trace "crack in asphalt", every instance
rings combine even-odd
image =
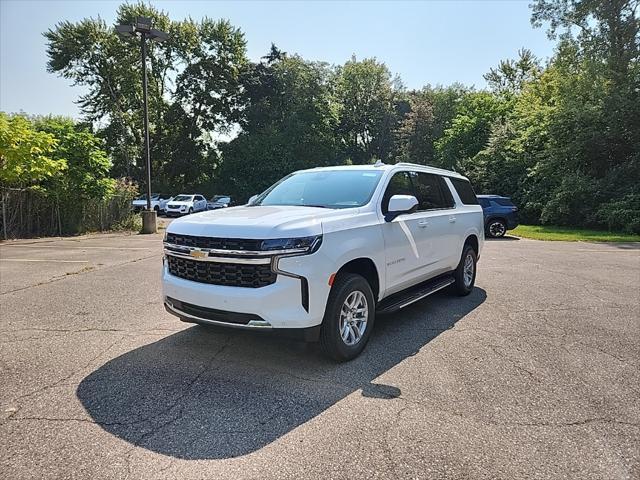
[[[80,368],[74,370],[64,377],[59,379],[53,383],[45,385],[25,394],[16,397],[11,401],[18,404],[17,408],[6,418],[0,423],[1,426],[5,421],[10,421],[22,408],[20,402],[25,399],[59,386],[64,382],[82,371],[86,370],[92,363],[105,354],[124,339],[127,336],[122,336],[114,341],[106,348],[102,350],[96,355],[94,356]]]
[[[505,353],[500,351],[501,347],[491,344],[487,344],[488,348],[493,351],[494,354],[501,358],[505,360],[510,364],[517,370],[526,374],[533,380],[539,383],[542,381],[531,371],[521,365],[511,357]]]
[[[157,253],[152,255],[141,257],[124,262],[105,266],[98,268],[85,269],[75,272],[66,273],[35,284],[17,288],[0,293],[0,296],[2,296],[17,292],[53,283],[78,275],[84,275],[109,269],[145,260],[152,258],[161,257],[163,253]]]
[[[162,411],[144,420],[145,421],[152,420],[170,412],[178,406],[178,412],[174,417],[159,425],[152,427],[150,431],[144,433],[137,439],[133,443],[130,449],[125,452],[127,466],[128,478],[131,474],[131,457],[136,448],[142,445],[145,439],[153,436],[169,425],[180,419],[184,414],[184,406],[182,403],[198,380],[207,372],[216,371],[210,369],[214,362],[224,351],[231,342],[233,337],[229,335],[224,343],[204,364],[200,371],[188,382],[181,395],[176,398],[173,403]]]

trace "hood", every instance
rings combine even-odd
[[[230,238],[252,238],[259,239],[303,237],[321,234],[323,229],[321,223],[324,218],[343,215],[345,211],[312,207],[284,206],[238,206],[199,213],[173,221],[167,229],[167,233],[172,233],[188,235]]]
[[[192,201],[172,201],[174,200],[170,201],[169,200],[168,204],[174,206],[189,206],[194,202]]]

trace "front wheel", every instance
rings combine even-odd
[[[458,295],[465,296],[471,293],[474,287],[476,275],[477,255],[474,249],[469,245],[465,245],[461,259],[454,273],[455,281],[453,285],[455,291]]]
[[[193,207],[190,207],[188,211],[188,214],[192,214],[194,211]]]
[[[507,228],[505,223],[501,220],[493,220],[489,222],[487,228],[487,232],[491,238],[498,238],[502,237],[506,234]]]
[[[340,275],[336,278],[330,293],[320,333],[320,344],[323,351],[328,357],[340,362],[351,360],[359,355],[365,347],[369,339],[375,318],[375,301],[370,285],[362,276],[348,273]]]

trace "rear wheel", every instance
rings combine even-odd
[[[488,223],[487,228],[487,232],[491,238],[498,238],[502,237],[506,234],[507,228],[505,222],[501,220],[492,220]]]
[[[330,293],[320,333],[320,344],[324,354],[337,361],[348,361],[358,356],[366,346],[375,320],[375,302],[371,288],[368,282],[360,275],[348,273],[342,274],[336,278]]]
[[[453,285],[455,292],[459,295],[464,296],[470,294],[474,287],[476,275],[477,255],[473,247],[467,244],[464,248],[461,259],[454,273],[455,281]]]

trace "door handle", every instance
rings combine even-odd
[[[454,223],[456,221],[456,217],[454,215],[450,215],[452,216],[449,216],[449,221],[450,223]]]
[[[426,228],[429,224],[429,222],[425,220],[426,221],[422,221],[418,222],[418,226],[421,228]]]

